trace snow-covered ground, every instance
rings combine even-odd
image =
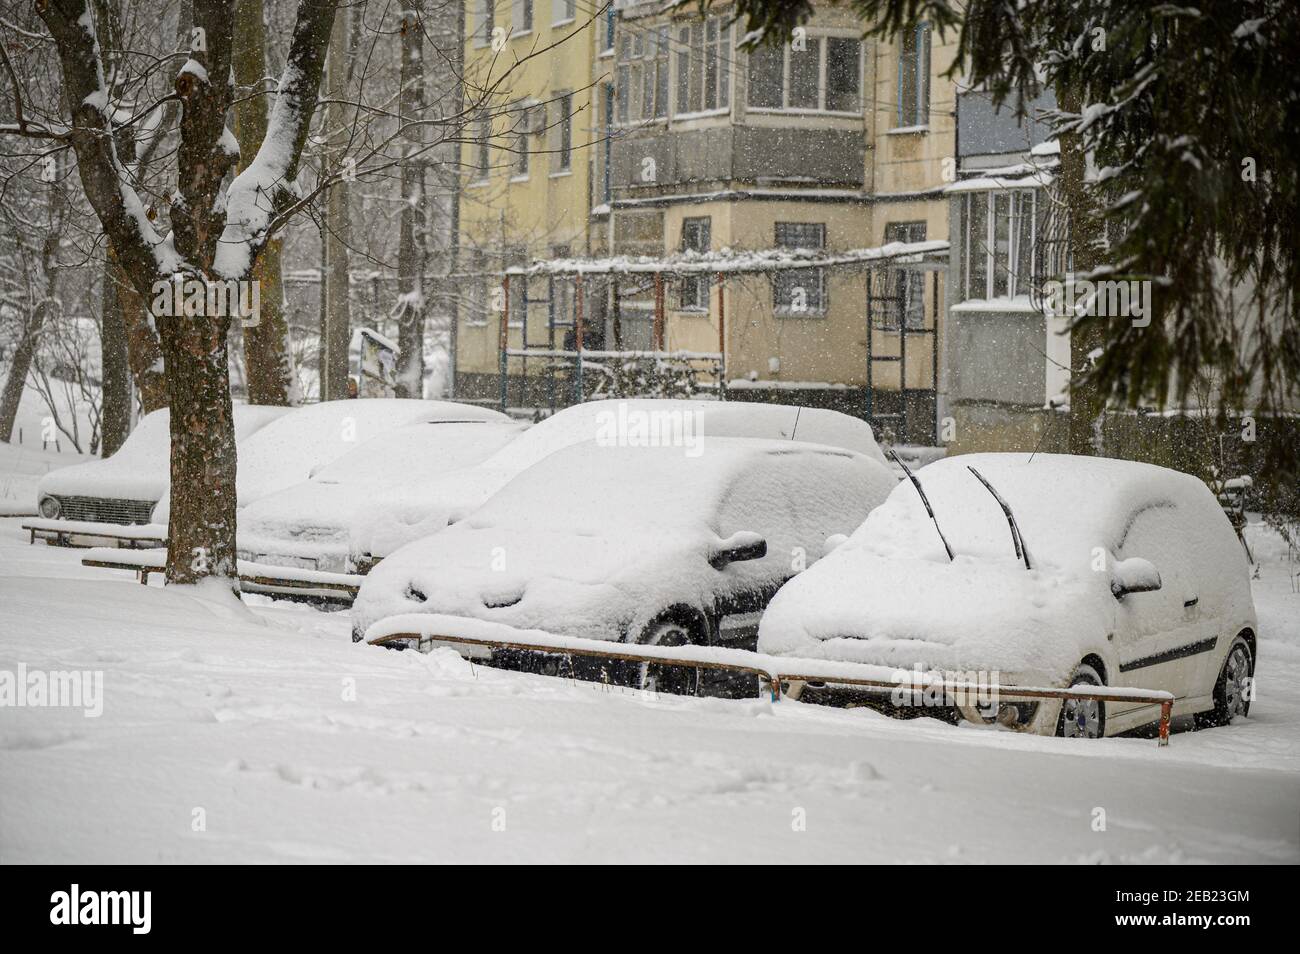
[[[1258,696],[1250,720],[1221,730],[1176,734],[1167,750],[1146,739],[1058,740],[918,720],[898,723],[864,710],[836,711],[789,703],[658,698],[471,666],[451,653],[398,653],[350,643],[348,617],[250,598],[250,611],[135,582],[127,573],[82,569],[77,551],[28,545],[16,519],[0,519],[0,670],[97,670],[103,672],[103,714],[95,719],[69,708],[0,708],[0,862],[462,861],[467,860],[1029,862],[1297,862],[1300,854],[1300,605],[1285,552],[1274,536],[1253,532],[1262,570],[1254,586],[1262,630]]]

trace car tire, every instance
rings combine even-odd
[[[648,663],[633,664],[633,685],[641,690],[679,695],[697,695],[699,688],[699,670],[678,666],[658,666]],[[650,624],[636,641],[641,645],[670,646],[691,645],[695,643],[690,627],[674,619],[660,619]]]
[[[1101,701],[1067,699],[1062,702],[1055,733],[1058,737],[1075,738],[1103,738],[1105,734],[1105,703]],[[1105,682],[1095,667],[1086,663],[1080,663],[1070,685],[1104,686]]]
[[[1237,636],[1230,647],[1213,688],[1214,708],[1194,715],[1194,727],[1200,729],[1228,725],[1236,717],[1248,717],[1250,702],[1248,689],[1249,680],[1253,678],[1254,660],[1249,645],[1243,637]]]

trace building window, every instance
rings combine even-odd
[[[565,94],[559,96],[556,101],[558,116],[555,126],[557,166],[559,171],[568,171],[571,167],[572,141],[572,94]]]
[[[620,37],[618,56],[617,81],[618,121],[622,124],[645,122],[666,117],[668,108],[669,68],[669,27],[664,25],[653,29],[638,31],[629,30]]]
[[[509,327],[522,327],[527,317],[527,294],[529,281],[527,275],[510,275],[508,304],[509,310],[508,323]],[[526,267],[529,263],[528,249],[524,245],[507,245],[502,250],[502,269],[514,267]]]
[[[677,85],[674,115],[687,115],[728,109],[730,104],[732,51],[731,46],[732,29],[730,24],[717,17],[711,17],[702,22],[677,26]]]
[[[531,32],[534,26],[534,0],[514,0],[514,7],[512,19],[513,35],[516,36]]]
[[[901,324],[909,331],[919,331],[925,329],[924,308],[924,295],[925,275],[921,272],[898,268],[893,271],[897,277],[896,294],[897,313],[890,309],[881,313],[889,317],[876,326],[897,332],[899,325],[898,313],[901,313]],[[888,223],[885,228],[884,239],[886,243],[900,242],[904,243],[923,242],[926,238],[926,222]]]
[[[605,25],[602,49],[602,52],[613,52],[615,45],[615,31],[617,19],[617,12],[613,0],[610,0],[605,16]]]
[[[576,0],[552,0],[553,10],[553,25],[557,25],[570,22],[574,20],[576,16]],[[614,11],[612,1],[610,7],[610,12]]]
[[[761,109],[853,113],[861,110],[861,42],[854,37],[807,36],[798,50],[789,44],[778,47],[765,46],[750,52],[748,70],[749,85],[748,104],[751,109]]]
[[[614,119],[614,113],[616,106],[614,85],[606,83],[604,87],[604,113],[602,154],[603,158],[601,204],[609,204],[612,199],[612,150]]]
[[[778,315],[792,316],[824,314],[826,305],[824,269],[819,268],[779,270],[773,274],[773,295],[774,309]],[[822,252],[826,246],[826,226],[821,223],[790,223],[776,222],[775,227],[775,246],[782,249]]]
[[[552,276],[548,279],[550,283],[550,317],[557,327],[568,328],[563,340],[566,350],[576,349],[576,334],[573,330],[576,316],[575,301],[575,284],[572,278],[560,276]],[[552,244],[549,249],[550,260],[567,259],[571,253],[571,247],[567,244]]]
[[[709,251],[711,240],[711,217],[693,217],[684,219],[682,225],[681,250],[687,252],[705,253]],[[709,306],[709,280],[707,275],[692,275],[683,277],[680,281],[680,309],[685,310],[707,311]]]
[[[1031,279],[1033,246],[1036,239],[1036,189],[1022,189],[1009,191],[968,193],[963,200],[964,275],[963,292],[966,299],[1010,298],[1028,293]]]
[[[897,127],[903,128],[929,125],[930,73],[930,29],[928,24],[920,23],[912,30],[901,35],[899,42],[899,57]]]
[[[479,45],[491,45],[495,24],[494,0],[480,0],[479,29],[476,34],[476,40]]]
[[[475,122],[475,181],[483,181],[489,179],[491,168],[491,145],[492,125],[491,116],[484,111],[480,111]]]

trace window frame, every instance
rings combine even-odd
[[[709,276],[706,274],[682,276],[679,280],[678,311],[694,313],[707,313],[710,309],[710,291]],[[689,216],[682,219],[680,247],[682,251],[709,252],[712,243],[711,226],[712,216]],[[688,236],[693,233],[697,238],[688,246]],[[702,234],[703,248],[694,248]]]
[[[730,114],[734,99],[735,29],[726,16],[716,15],[705,18],[679,19],[669,23],[668,43],[673,52],[669,85],[671,104],[668,112],[673,121],[688,121],[699,118]],[[706,104],[708,82],[711,72],[714,79],[714,106]],[[699,109],[691,109],[693,94],[698,93]],[[709,42],[710,26],[715,31],[714,43]]]
[[[905,42],[909,34],[900,35],[898,43],[897,102],[894,130],[918,130],[928,129],[930,121],[931,91],[930,71],[932,63],[932,31],[927,20],[917,23],[910,35],[916,47],[910,57],[905,52]],[[904,104],[904,78],[909,58],[913,61],[911,66],[912,74],[911,80],[915,87],[914,101],[909,105]]]
[[[964,301],[1008,301],[1028,292],[1019,290],[1019,282],[1032,283],[1032,275],[1018,276],[1018,270],[1023,250],[1025,205],[1028,200],[1028,257],[1024,260],[1032,270],[1034,249],[1038,239],[1038,220],[1040,209],[1039,189],[1030,187],[971,191],[963,195],[961,230],[963,244],[961,289]],[[1000,266],[996,240],[997,220],[996,207],[999,196],[1008,202],[1006,217],[1008,236],[1005,264]],[[983,201],[983,236],[980,240],[981,247],[976,251],[971,232],[972,208],[976,201]],[[971,263],[975,254],[983,256],[983,294],[973,294]],[[994,295],[1000,268],[1006,278],[1006,294]]]
[[[818,60],[817,81],[817,107],[790,106],[792,64],[789,43],[781,46],[782,64],[780,86],[782,106],[753,106],[749,99],[749,92],[754,86],[749,70],[752,53],[746,55],[746,112],[758,114],[789,115],[813,115],[852,118],[859,118],[863,115],[864,88],[866,76],[865,63],[867,45],[858,34],[849,31],[826,28],[807,32],[808,41],[816,43]],[[858,107],[854,110],[833,110],[826,107],[828,91],[829,43],[831,39],[851,41],[857,44],[857,93]]]
[[[535,6],[536,0],[512,0],[511,28],[510,39],[513,40],[533,33],[536,27],[536,11]],[[522,22],[526,19],[526,25]]]
[[[925,274],[920,272],[901,270],[898,275],[906,281],[906,285],[900,310],[900,318],[899,327],[875,326],[876,330],[888,333],[898,333],[900,329],[907,333],[926,332],[925,299]],[[883,237],[883,243],[925,241],[928,230],[927,220],[903,220],[885,223]],[[891,231],[920,232],[919,237],[915,235],[908,237],[891,237]],[[917,305],[916,319],[914,323],[908,307],[913,304]],[[914,302],[913,295],[918,296]]]
[[[572,160],[573,92],[568,92],[556,93],[555,101],[559,112],[559,117],[555,127],[557,141],[554,154],[556,166],[551,172],[552,176],[569,175],[572,171]]]
[[[472,31],[475,47],[486,47],[491,45],[496,24],[495,9],[495,0],[478,0],[476,17],[478,22]]]
[[[614,54],[615,118],[615,127],[637,127],[666,122],[671,111],[669,101],[673,87],[672,72],[673,65],[671,23],[662,23],[637,31],[630,30],[619,37]],[[651,99],[650,115],[645,114],[647,91]]]
[[[573,22],[576,18],[577,4],[576,0],[551,0],[552,10],[552,27],[565,25]],[[558,9],[560,14],[559,18],[555,17]],[[612,2],[609,10],[613,10]]]
[[[776,317],[787,318],[824,318],[829,311],[828,292],[825,267],[815,267],[776,270],[772,275],[773,303],[773,312]],[[774,237],[773,247],[779,249],[805,248],[825,253],[828,242],[828,226],[827,222],[775,221],[773,233]],[[817,295],[817,304],[810,304],[805,310],[796,311],[788,304],[783,304],[781,300],[783,282],[794,280],[806,272],[816,275]],[[820,228],[820,245],[815,247],[782,243],[780,236],[782,228]],[[801,284],[805,286],[809,283],[805,281]]]

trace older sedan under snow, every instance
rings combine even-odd
[[[341,458],[319,469],[311,479],[264,496],[240,511],[238,540],[241,559],[268,565],[291,566],[335,572],[355,572],[359,569],[349,558],[349,541],[354,528],[372,514],[377,505],[397,506],[419,492],[424,483],[445,473],[476,464],[516,438],[525,426],[507,421],[420,421],[372,438]]]
[[[782,583],[819,557],[827,537],[853,529],[897,483],[887,466],[868,456],[825,446],[736,438],[715,438],[703,455],[691,457],[681,448],[604,447],[589,441],[557,452],[515,479],[471,516],[386,558],[366,577],[354,606],[354,638],[360,639],[376,621],[405,614],[438,614],[566,635],[660,645],[727,643],[752,647],[758,615]]]
[[[263,497],[305,481],[323,467],[360,447],[363,443],[401,427],[419,422],[508,421],[506,416],[490,409],[460,403],[419,399],[371,398],[321,402],[296,408],[263,429],[239,447],[236,494],[241,508]],[[166,497],[154,519],[165,522],[168,505]]]
[[[1247,713],[1256,655],[1256,623],[1244,551],[1213,495],[1201,481],[1176,471],[1128,461],[1050,455],[990,454],[953,457],[927,466],[902,483],[847,541],[776,594],[760,626],[761,652],[886,665],[915,682],[918,673],[1005,685],[1052,686],[1087,684],[1166,690],[1175,696],[1174,714],[1195,715],[1198,724],[1218,724]],[[1070,701],[959,710],[966,717],[1048,734],[1095,737],[1133,729],[1156,720],[1158,705]],[[791,687],[816,702],[863,702],[844,686]],[[953,713],[952,700],[937,698],[941,711]],[[917,700],[905,698],[907,712],[917,712]]]
[[[47,519],[132,525],[165,523],[165,516],[157,520],[153,514],[160,500],[166,496],[169,483],[170,418],[167,408],[146,414],[121,447],[110,457],[52,471],[40,480],[38,487],[39,512]],[[248,438],[292,410],[283,407],[236,404],[233,409],[236,440],[241,449]]]

